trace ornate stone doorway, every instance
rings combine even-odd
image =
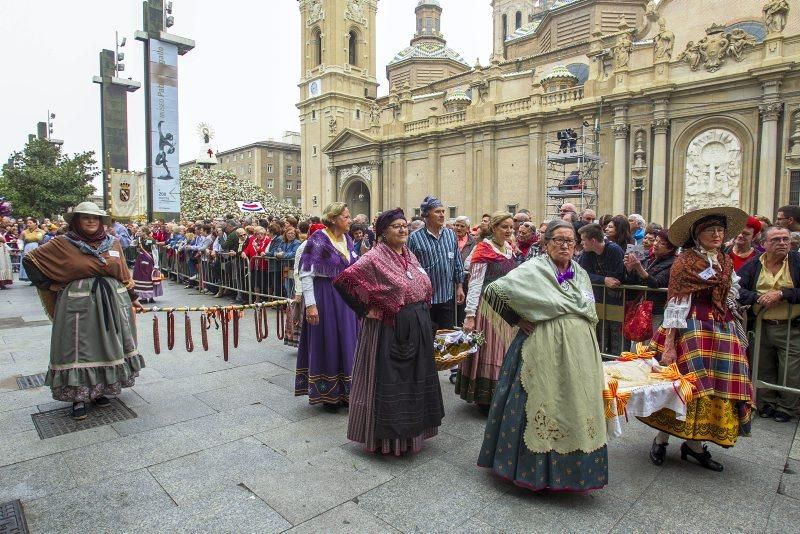
[[[363,181],[359,179],[353,179],[345,190],[343,201],[348,204],[352,218],[358,214],[366,214],[369,221],[372,215],[371,206],[371,197],[368,185]]]

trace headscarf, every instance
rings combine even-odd
[[[747,228],[753,229],[755,235],[759,234],[763,230],[763,225],[760,220],[753,216],[749,216],[746,225]]]
[[[383,235],[383,234],[394,221],[400,219],[405,219],[404,211],[400,207],[383,212],[377,219],[375,226],[375,234],[377,238]]]
[[[312,236],[316,231],[325,229],[325,225],[320,223],[315,223],[310,226],[308,234],[308,237]]]
[[[438,198],[430,196],[426,196],[420,206],[420,212],[422,217],[427,217],[430,211],[439,207],[443,207],[443,203]]]
[[[97,231],[91,235],[86,234],[81,228],[79,222],[81,217],[79,214],[77,217],[73,217],[69,225],[69,230],[66,235],[66,236],[73,241],[77,241],[89,244],[95,244],[103,241],[106,237],[106,232],[105,227],[100,220],[99,222],[99,226]]]

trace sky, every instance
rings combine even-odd
[[[175,23],[169,32],[195,40],[196,48],[179,59],[179,125],[181,133],[180,161],[196,159],[202,146],[196,131],[198,123],[207,122],[215,129],[217,150],[226,150],[271,137],[280,141],[285,130],[299,131],[298,109],[300,66],[300,16],[297,0],[173,0]],[[100,88],[91,78],[99,73],[99,53],[102,48],[114,49],[115,31],[127,38],[123,77],[143,82],[143,45],[132,36],[142,25],[142,0],[3,0],[0,15],[0,70],[3,74],[0,84],[0,162],[4,162],[12,152],[23,148],[29,133],[36,133],[36,122],[45,121],[48,111],[55,113],[53,138],[64,140],[63,150],[70,154],[90,150],[100,155]],[[442,30],[449,43],[471,66],[478,57],[483,65],[488,64],[493,42],[490,0],[443,0]],[[414,8],[418,0],[380,0],[377,23],[377,61],[381,96],[388,93],[384,67],[398,51],[407,46],[415,30]],[[128,97],[129,168],[140,171],[145,165],[144,87]]]

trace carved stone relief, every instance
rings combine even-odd
[[[693,71],[697,70],[702,63],[708,72],[714,72],[720,69],[725,63],[728,57],[733,57],[735,61],[742,61],[747,50],[753,48],[757,43],[757,39],[752,35],[741,29],[734,29],[730,33],[726,32],[724,27],[717,25],[713,25],[705,31],[708,35],[696,43],[692,41],[688,42],[685,49],[677,59],[679,61],[685,61]]]
[[[634,157],[633,170],[638,171],[647,169],[646,133],[642,128],[636,131],[634,138],[634,150],[633,155]]]
[[[794,112],[792,119],[792,123],[791,132],[789,140],[789,158],[795,160],[800,160],[800,110]]]
[[[630,59],[630,55],[633,47],[632,39],[630,33],[625,32],[618,37],[616,46],[613,49],[614,68],[617,70],[623,69],[628,67]]]
[[[340,190],[346,181],[351,177],[356,175],[362,178],[367,184],[371,184],[373,177],[373,173],[377,170],[375,166],[371,165],[353,165],[348,167],[338,169],[338,186]]]
[[[724,206],[740,207],[740,186],[742,171],[742,149],[740,141],[732,132],[722,129],[710,129],[700,134],[692,140],[687,149],[684,195],[684,210],[688,211],[707,207]]]
[[[324,18],[324,13],[322,9],[322,0],[311,0],[309,4],[308,11],[308,16],[307,25],[310,26],[320,20]]]
[[[347,4],[347,8],[345,12],[345,18],[353,21],[359,24],[366,25],[365,9],[363,0],[348,0]]]
[[[659,18],[659,31],[654,38],[654,60],[657,62],[671,59],[674,46],[675,37],[674,33],[666,29],[666,24],[664,18]]]

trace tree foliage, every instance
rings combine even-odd
[[[13,153],[8,164],[3,166],[3,174],[0,178],[0,195],[5,196],[12,202],[15,214],[19,216],[52,217],[63,214],[70,208],[85,200],[96,191],[91,182],[99,173],[93,151],[85,152],[70,157],[62,153],[61,147],[46,140],[32,138],[25,146],[23,151]]]

